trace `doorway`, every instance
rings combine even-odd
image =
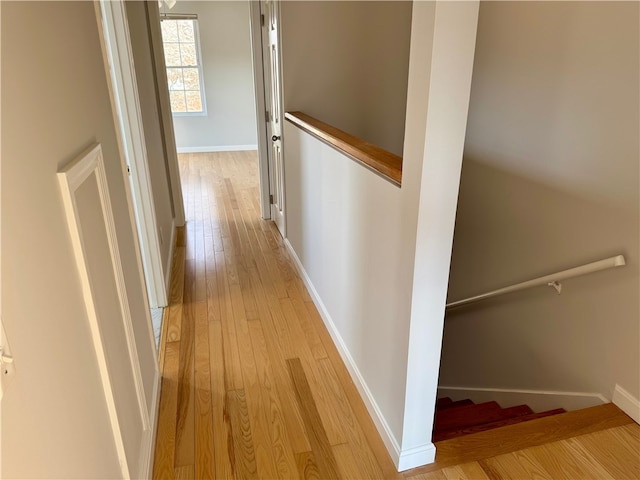
[[[200,1],[195,2],[179,1],[171,7],[165,1],[159,8],[156,2],[148,2],[150,22],[160,26],[155,36],[151,30],[153,49],[165,53],[155,58],[159,92],[166,88],[160,84],[164,77],[168,79],[166,94],[170,100],[176,145],[179,154],[192,154],[206,152],[238,152],[251,150],[256,151],[259,171],[260,209],[262,219],[273,219],[284,237],[284,198],[281,129],[282,110],[279,81],[272,81],[271,64],[276,65],[279,73],[278,32],[274,27],[272,47],[276,51],[275,62],[266,55],[269,50],[269,30],[265,19],[272,18],[271,24],[277,27],[279,15],[276,2]]]

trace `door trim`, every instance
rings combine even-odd
[[[141,472],[131,472],[132,465],[128,464],[110,376],[117,372],[109,372],[106,350],[96,309],[92,284],[85,255],[86,250],[82,234],[82,228],[79,221],[75,193],[86,180],[95,174],[114,275],[123,325],[136,391],[138,407],[143,428],[142,441],[139,452],[145,452],[152,443],[152,432],[135,338],[118,244],[101,147],[96,144],[74,161],[62,169],[57,174],[62,193],[66,216],[71,238],[86,309],[107,406],[117,452],[124,478],[137,477]]]
[[[261,214],[263,219],[271,219],[270,191],[269,164],[268,150],[270,146],[269,139],[269,127],[265,117],[266,111],[266,102],[264,76],[265,68],[263,60],[263,48],[260,1],[250,1],[250,21],[255,99],[258,149],[260,184]]]
[[[135,215],[142,263],[144,268],[149,303],[151,308],[167,306],[167,297],[159,238],[156,228],[157,224],[146,147],[144,140],[145,136],[142,121],[134,66],[125,7],[123,0],[100,0],[97,10],[102,46],[109,73],[108,80],[120,143],[129,169],[133,211]]]

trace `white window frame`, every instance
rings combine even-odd
[[[201,112],[175,112],[171,111],[172,116],[179,117],[208,116],[205,89],[205,84],[203,72],[203,58],[201,53],[201,49],[198,18],[197,14],[160,14],[161,21],[165,21],[169,20],[173,21],[182,20],[190,20],[194,22],[194,38],[197,61],[197,66],[199,78],[201,100],[203,108]],[[186,68],[182,66],[176,67],[165,65],[165,69],[178,68]],[[165,42],[163,37],[162,39],[163,51]],[[165,71],[165,79],[168,85],[168,81],[166,78],[166,69]],[[172,90],[169,88],[169,95]]]

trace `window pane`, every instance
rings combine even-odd
[[[166,69],[172,112],[177,113],[200,113],[204,111],[201,73],[196,42],[196,20],[163,20],[162,25],[163,43],[165,55]]]
[[[197,60],[195,44],[180,44],[181,56],[181,62],[182,66],[197,66]]]
[[[161,23],[163,42],[178,42],[178,35],[177,22],[174,20],[162,20]]]
[[[185,91],[186,96],[187,112],[203,112],[201,96],[199,91]]]
[[[182,71],[182,69],[178,68],[167,68],[167,75],[169,90],[173,91],[178,90],[184,90],[185,86]]]
[[[184,90],[195,90],[199,91],[200,89],[199,73],[197,68],[184,68],[183,70]]]
[[[171,91],[170,96],[171,108],[172,112],[187,112],[186,108],[185,93],[182,91]]]
[[[169,44],[165,43],[164,46],[165,58],[165,62],[167,67],[174,66],[181,66],[180,57],[180,49],[179,44]]]
[[[178,20],[179,41],[182,42],[191,42],[191,43],[195,42],[194,31],[194,24],[193,20]]]

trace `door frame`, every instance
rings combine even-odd
[[[262,21],[260,1],[249,1],[250,13],[250,25],[252,52],[256,117],[259,166],[261,211],[262,219],[271,219],[269,157],[269,127],[266,115],[265,72],[265,67],[263,59]]]
[[[263,61],[263,47],[261,17],[260,5],[259,1],[248,0],[249,8],[250,35],[252,52],[255,106],[257,133],[258,160],[261,215],[264,220],[271,220],[270,190],[269,153],[270,139],[268,123],[265,116],[266,110],[265,83],[264,79],[265,69]],[[159,24],[159,14],[157,28],[152,25],[155,21],[153,12],[156,7],[149,6],[148,11],[152,46],[156,71],[156,79],[160,92],[161,102],[167,103],[161,113],[167,129],[169,124],[173,133],[173,124],[168,97],[168,88],[165,96],[162,92],[163,88],[161,84],[164,78],[164,59],[160,53],[162,49],[162,41]],[[179,186],[179,175],[176,182]],[[179,225],[177,217],[175,225]],[[176,181],[172,177],[172,184]],[[281,65],[279,73],[281,76]]]
[[[124,160],[128,171],[127,182],[130,186],[131,194],[128,199],[134,215],[140,251],[149,303],[152,308],[167,306],[168,300],[166,280],[163,274],[164,267],[162,261],[159,235],[156,228],[157,224],[143,126],[125,6],[122,0],[100,0],[96,7],[101,33],[101,41],[107,69],[110,74],[108,81],[117,128]]]

